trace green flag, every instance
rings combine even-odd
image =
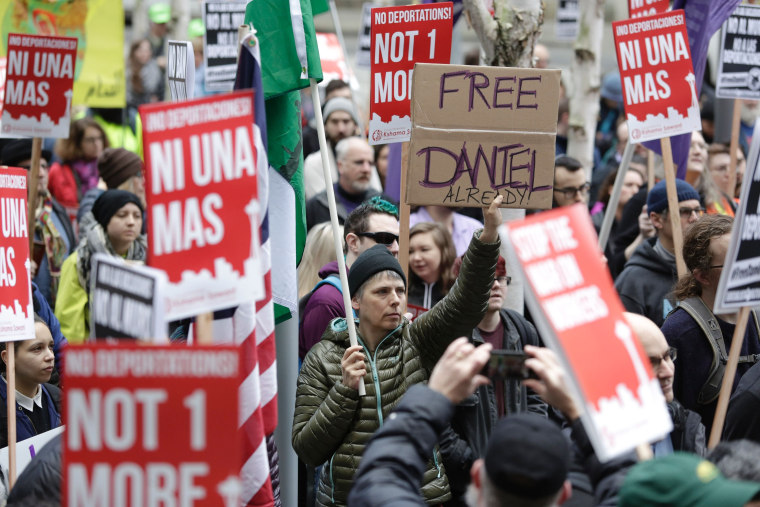
[[[328,0],[312,0],[312,12],[315,16],[329,11],[329,7]]]

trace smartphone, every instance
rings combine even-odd
[[[525,366],[526,354],[521,351],[513,351],[501,349],[493,349],[491,355],[487,368],[487,376],[492,379],[498,379],[515,378],[520,379],[537,378],[534,372]]]

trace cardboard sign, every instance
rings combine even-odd
[[[167,281],[165,273],[161,270],[133,264],[128,264],[121,259],[110,255],[96,254],[93,258],[90,303],[91,338],[130,338],[161,342],[167,340],[167,327],[163,309],[165,285]]]
[[[263,297],[263,282],[260,268],[259,209],[255,145],[253,141],[253,97],[250,90],[176,103],[160,103],[141,106],[146,168],[146,194],[148,206],[148,265],[166,271],[169,281],[166,302],[166,319],[171,320],[229,307]]]
[[[584,410],[582,420],[599,459],[604,461],[630,450],[639,444],[658,440],[671,431],[672,424],[658,380],[653,375],[649,361],[637,339],[623,317],[623,308],[597,246],[596,236],[585,205],[579,204],[533,215],[523,221],[507,223],[509,243],[516,253],[529,288],[527,295],[532,315],[537,316],[536,324],[543,338],[557,353],[571,377],[571,383]]]
[[[3,167],[0,171],[0,227],[2,231],[0,238],[0,342],[23,340],[34,338],[34,313],[31,290],[28,226],[27,221],[27,170]]]
[[[194,94],[195,74],[195,64],[193,47],[191,42],[187,41],[177,41],[169,40],[168,45],[167,72],[168,82],[172,101],[179,101],[193,98]]]
[[[628,0],[629,12],[629,19],[651,16],[657,14],[662,13],[667,11],[669,7],[669,0]]]
[[[563,41],[573,41],[578,37],[579,15],[579,9],[578,0],[559,0],[557,11],[557,20],[555,28],[555,35],[558,40]]]
[[[613,22],[613,30],[627,118],[631,141],[638,143],[686,133],[701,129],[700,111],[683,9],[651,17]]]
[[[369,3],[364,3],[362,9],[362,20],[358,36],[358,46],[356,58],[357,66],[366,67],[371,67],[371,11],[376,5]]]
[[[409,174],[407,180],[406,202],[419,205],[472,206],[478,207],[487,206],[499,193],[504,196],[503,207],[542,209],[551,208],[560,71],[480,66],[461,66],[418,63],[415,67],[412,103],[413,130],[409,152]]]
[[[760,99],[760,30],[756,27],[760,26],[760,6],[748,5],[742,5],[737,7],[723,26],[721,34],[721,46],[716,84],[716,95],[720,98],[729,98]]]
[[[205,27],[204,42],[205,88],[209,91],[232,91],[237,68],[238,40],[237,31],[238,27],[244,24],[246,2],[240,1],[203,1],[203,19]]]
[[[241,368],[237,347],[147,347],[132,344],[128,346],[85,345],[67,349],[64,363],[66,383],[64,410],[67,428],[64,437],[63,470],[63,504],[71,507],[93,505],[239,505],[240,488],[239,473],[242,447],[238,441],[237,396]]]
[[[411,133],[410,103],[412,92],[413,73],[416,62],[439,63],[449,63],[453,24],[453,9],[451,1],[433,4],[378,8],[372,9],[369,143],[373,145],[409,141]]]
[[[49,441],[64,431],[64,425],[45,432],[16,443],[16,476],[18,477],[31,461]],[[10,476],[9,469],[8,447],[0,448],[0,467],[7,488],[7,481]]]
[[[1,121],[4,134],[35,137],[46,137],[67,138],[69,134],[70,112],[72,101],[77,48],[77,38],[27,35],[10,33],[8,37],[8,48],[5,91]]]
[[[755,122],[747,168],[743,179],[740,202],[735,216],[730,245],[725,257],[715,299],[714,314],[732,313],[743,307],[755,307],[760,305],[760,209],[758,205],[760,201],[760,122]]]

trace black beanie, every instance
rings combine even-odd
[[[92,210],[93,215],[98,223],[106,230],[111,219],[123,206],[129,203],[133,203],[140,209],[141,213],[145,213],[138,197],[134,194],[127,191],[116,189],[110,189],[100,195],[93,205]]]
[[[348,278],[349,289],[351,296],[355,295],[363,283],[376,273],[388,270],[394,271],[400,275],[406,287],[407,282],[400,264],[386,246],[378,244],[363,252],[350,267]]]

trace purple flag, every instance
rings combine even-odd
[[[691,54],[697,88],[697,97],[700,93],[705,69],[709,40],[740,3],[742,0],[674,0],[672,10],[684,9]],[[670,138],[671,142],[674,162],[677,166],[677,177],[681,179],[685,178],[691,134],[684,134]],[[643,144],[648,148],[661,154],[660,141],[651,141]]]
[[[401,202],[401,192],[400,188],[401,184],[401,169],[402,147],[402,143],[389,143],[389,147],[388,162],[384,192],[388,196],[394,199],[398,202]]]

